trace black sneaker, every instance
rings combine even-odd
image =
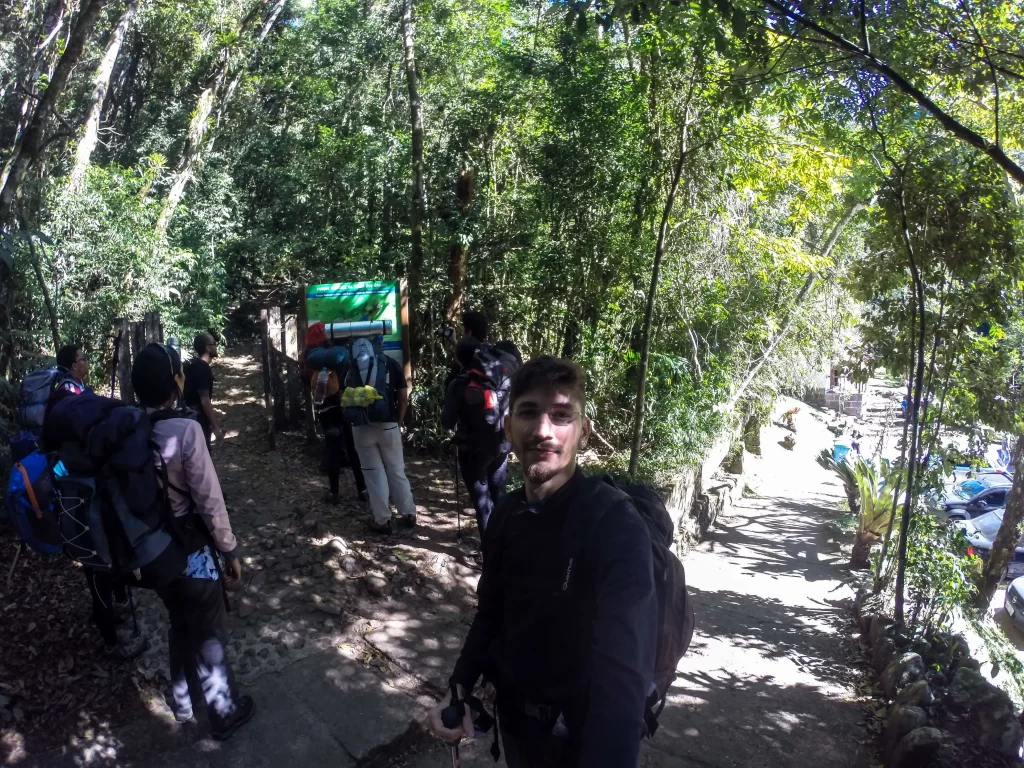
[[[332,506],[338,506],[340,502],[339,494],[327,491],[324,496],[324,502]]]
[[[124,661],[132,659],[140,655],[146,648],[146,640],[140,635],[134,634],[126,638],[119,638],[116,644],[104,647],[104,655],[108,658],[118,661]]]
[[[402,528],[411,529],[415,527],[417,523],[416,513],[409,515],[404,515],[400,516],[400,525]]]
[[[365,503],[368,502],[368,493],[366,489],[362,489],[358,491],[358,496],[360,501]]]
[[[251,719],[255,712],[255,703],[251,696],[246,695],[239,698],[237,703],[236,710],[232,718],[221,728],[213,729],[211,734],[214,739],[221,741],[227,740],[243,725]]]
[[[392,521],[389,519],[386,523],[382,524],[377,523],[372,517],[368,522],[368,527],[370,531],[374,533],[392,535]]]

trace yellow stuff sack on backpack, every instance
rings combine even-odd
[[[366,408],[374,402],[384,398],[375,390],[374,386],[366,385],[355,387],[348,387],[343,391],[341,403],[343,407],[348,407],[353,406]]]

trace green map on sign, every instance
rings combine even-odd
[[[402,352],[402,328],[399,309],[399,281],[365,281],[363,282],[331,283],[308,286],[306,296],[307,317],[309,326],[320,321],[329,324],[333,322],[350,322],[383,320],[391,322],[392,333],[383,338],[382,347],[385,352],[400,362],[404,362]]]

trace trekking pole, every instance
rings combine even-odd
[[[441,716],[442,722],[445,728],[452,729],[458,728],[463,723],[465,712],[465,701],[459,699],[457,693],[457,688],[455,683],[451,683],[451,689],[450,705],[442,711]],[[460,768],[459,744],[457,743],[450,746],[452,764],[452,768]]]
[[[459,492],[459,481],[458,476],[459,472],[458,457],[458,448],[456,445],[454,453],[454,468],[453,475],[455,490],[457,509],[457,539],[461,539],[461,506]]]
[[[115,397],[115,389],[117,377],[117,371],[119,363],[121,341],[123,333],[123,329],[122,328],[114,338],[114,348],[112,369],[111,376],[111,397]]]

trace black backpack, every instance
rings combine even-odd
[[[467,380],[463,395],[464,403],[459,416],[465,423],[466,432],[476,441],[486,442],[490,438],[503,435],[505,417],[509,408],[511,379],[519,366],[516,358],[494,346],[484,344],[475,352],[474,366],[463,373]]]
[[[189,554],[201,545],[190,514],[181,519],[174,516],[168,494],[170,487],[166,470],[152,435],[153,424],[161,419],[183,417],[179,412],[164,411],[150,415],[144,410],[91,394],[62,399],[48,416],[45,432],[46,446],[55,448],[67,474],[54,478],[55,511],[65,554],[84,566],[126,577],[132,575],[146,586],[161,587],[184,572]]]
[[[621,498],[628,499],[646,524],[650,533],[658,610],[658,625],[654,677],[649,687],[644,716],[648,737],[653,736],[658,727],[658,718],[665,705],[669,688],[676,676],[676,667],[690,645],[695,625],[694,611],[687,594],[684,566],[671,550],[674,540],[674,527],[670,516],[659,494],[649,487],[637,484],[617,485],[611,476],[587,478],[581,488],[582,497],[576,500],[566,524],[567,564],[562,588],[564,592],[572,586],[573,562],[581,553],[606,512],[616,505],[607,501],[608,488]],[[588,499],[599,494],[607,496],[599,502]]]

